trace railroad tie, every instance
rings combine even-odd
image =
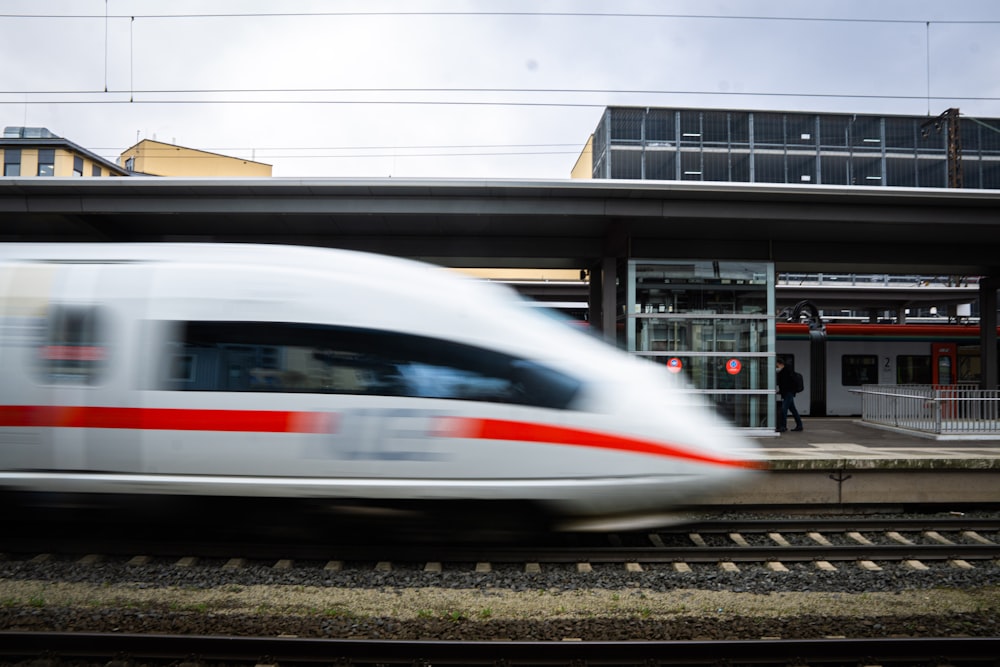
[[[739,533],[730,533],[729,536],[732,541],[741,547],[749,547],[750,545],[744,537]]]
[[[790,547],[791,545],[788,540],[784,538],[782,534],[774,532],[768,533],[768,537],[774,542],[780,546],[785,547]]]

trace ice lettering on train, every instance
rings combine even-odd
[[[330,435],[319,458],[359,461],[359,460],[441,462],[451,457],[441,450],[438,423],[445,413],[439,410],[396,408],[358,408],[345,410],[337,414],[337,430]]]

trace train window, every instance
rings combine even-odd
[[[107,346],[103,328],[103,319],[97,307],[55,306],[49,311],[45,341],[39,353],[42,372],[48,381],[59,384],[97,384],[107,362]]]
[[[876,384],[878,380],[878,355],[843,355],[841,361],[841,385],[846,386],[860,386],[866,384]]]
[[[491,350],[434,338],[387,331],[288,323],[194,322],[183,325],[183,338],[175,352],[168,384],[173,389],[211,391],[255,391],[386,395],[512,403],[567,410],[581,387],[579,381],[542,365]]]
[[[896,380],[897,384],[932,384],[932,361],[930,355],[898,355],[896,358]]]
[[[190,354],[178,354],[173,356],[169,373],[170,380],[184,382],[190,382],[194,381],[195,375],[195,357]]]
[[[981,362],[980,349],[978,345],[959,345],[957,352],[957,381],[960,383],[979,383],[981,378]]]

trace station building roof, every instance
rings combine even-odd
[[[615,180],[506,180],[219,178],[0,178],[0,241],[202,241],[281,243],[342,247],[410,257],[458,267],[588,268],[604,257],[667,259],[772,260],[778,271],[901,272],[1000,276],[1000,191],[907,188]]]

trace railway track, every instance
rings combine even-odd
[[[182,561],[189,566],[201,560],[235,567],[242,563],[280,563],[284,569],[297,562],[306,567],[338,568],[378,566],[384,570],[394,564],[431,568],[474,563],[534,566],[576,564],[583,569],[587,566],[620,564],[628,568],[669,565],[681,570],[689,564],[723,564],[734,570],[745,564],[761,564],[779,572],[786,564],[804,564],[830,570],[855,564],[876,571],[881,563],[902,563],[919,570],[929,563],[944,563],[957,568],[997,567],[1000,562],[1000,518],[973,518],[935,517],[902,519],[871,518],[831,519],[827,518],[706,521],[672,529],[653,532],[561,536],[538,543],[473,545],[462,543],[417,544],[386,541],[365,544],[331,541],[299,542],[179,541],[168,535],[162,541],[136,541],[125,534],[73,539],[50,533],[31,535],[6,534],[0,540],[0,549],[8,560],[39,562],[88,558],[94,563],[104,559],[132,559],[141,553],[141,563]]]
[[[328,664],[362,667],[378,665],[539,665],[610,666],[642,664],[672,666],[719,664],[752,664],[760,667],[796,665],[827,666],[881,665],[885,667],[919,664],[971,667],[993,666],[1000,651],[1000,638],[763,640],[743,641],[577,642],[483,642],[334,640],[283,638],[65,633],[24,633],[4,632],[0,634],[0,657],[4,663],[95,665],[147,664],[152,666],[184,664],[193,667],[210,667],[216,664],[237,665],[299,665]]]
[[[64,542],[44,532],[24,542],[0,531],[1,627],[9,631],[30,629],[172,633],[261,637],[288,634],[303,638],[456,639],[513,646],[526,639],[545,639],[551,644],[594,644],[594,651],[560,654],[568,664],[626,664],[596,661],[590,656],[641,656],[625,663],[676,664],[672,656],[735,656],[714,643],[703,654],[685,653],[699,642],[684,642],[685,649],[664,654],[668,644],[646,640],[755,639],[748,655],[764,666],[771,657],[756,650],[773,643],[776,664],[788,664],[790,640],[842,635],[858,641],[877,662],[822,662],[848,645],[796,644],[797,651],[810,647],[808,664],[892,664],[877,637],[997,637],[995,589],[1000,583],[1000,517],[933,517],[915,518],[815,518],[706,521],[656,532],[575,535],[536,543],[477,546],[468,544],[320,543],[174,541],[169,533],[161,541],[140,543],[124,535],[119,541]],[[516,664],[531,653],[453,653],[435,643],[424,654],[398,653],[405,664]],[[373,654],[385,665],[404,642],[396,642],[383,654],[381,643],[365,644],[370,653],[343,653],[343,664],[361,664]],[[257,662],[296,664],[296,659],[264,659],[273,653],[254,643]],[[192,665],[211,665],[214,653],[188,650]],[[602,654],[603,640],[631,639],[626,648]],[[777,616],[743,607],[775,607]],[[313,644],[327,650],[354,644]],[[2,634],[0,647],[15,635]]]

